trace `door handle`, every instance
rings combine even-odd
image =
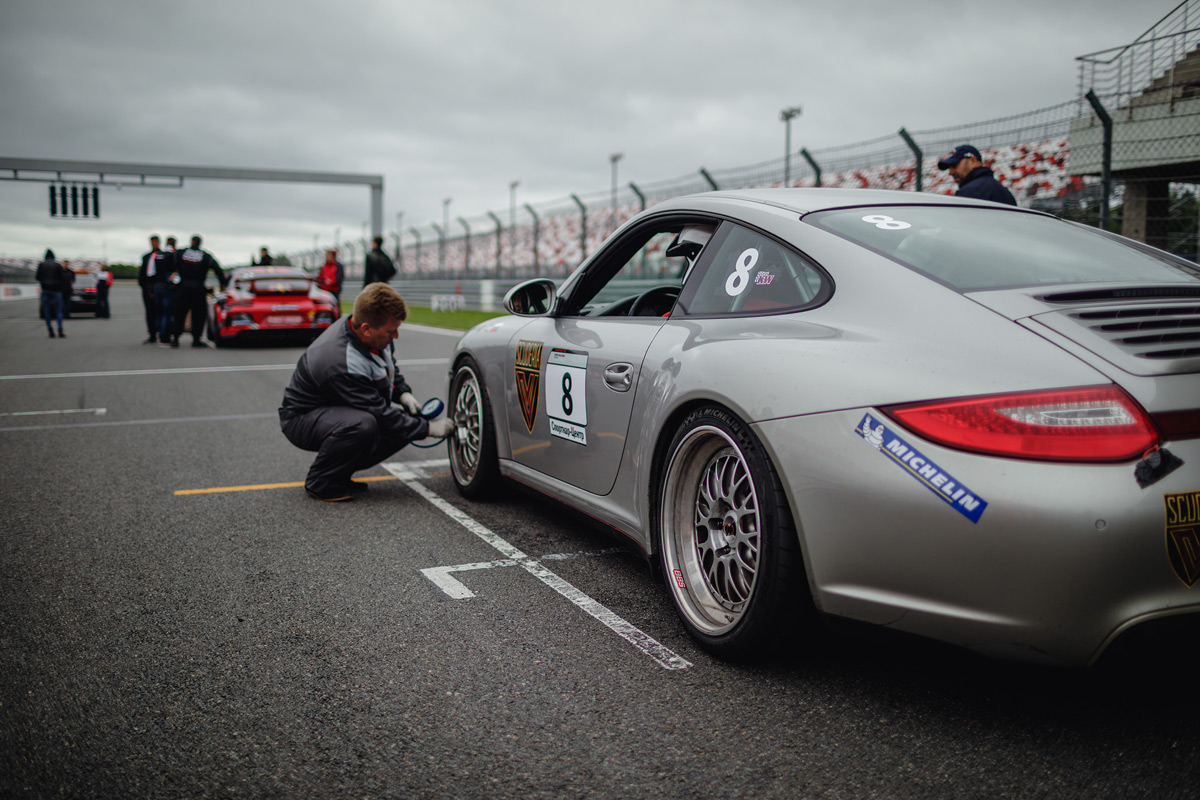
[[[608,365],[604,368],[603,375],[605,383],[611,389],[618,392],[626,392],[632,387],[632,376],[633,366],[629,363],[621,362]]]

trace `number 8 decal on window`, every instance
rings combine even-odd
[[[760,254],[756,248],[748,248],[740,254],[735,263],[734,270],[727,279],[725,285],[725,290],[730,297],[737,297],[746,289],[750,282],[750,269],[756,264]]]

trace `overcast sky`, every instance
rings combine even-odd
[[[804,113],[792,122],[793,149],[849,144],[907,129],[921,130],[997,118],[1061,103],[1076,97],[1076,56],[1129,43],[1177,5],[1177,0],[1010,0],[999,2],[936,0],[592,0],[342,0],[333,3],[310,0],[0,0],[0,156],[383,174],[384,226],[393,231],[400,211],[405,229],[443,220],[443,198],[451,198],[450,215],[470,218],[495,210],[506,222],[514,179],[518,206],[603,191],[611,184],[610,154],[620,151],[619,181],[652,182],[782,157],[784,137],[780,109],[800,104]],[[146,249],[147,234],[199,235],[222,264],[246,263],[262,244],[277,252],[331,245],[336,231],[358,240],[370,212],[366,188],[193,181],[180,189],[102,188],[102,220],[56,220],[49,218],[46,183],[0,181],[0,256],[34,257],[50,246],[62,257],[132,262]]]

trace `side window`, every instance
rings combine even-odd
[[[712,221],[678,217],[666,217],[651,221],[614,243],[595,260],[572,291],[561,313],[567,316],[584,316],[663,317],[671,312],[686,277],[717,227]]]
[[[679,300],[676,312],[691,315],[739,315],[766,314],[792,310],[823,301],[830,289],[827,278],[806,258],[794,250],[767,236],[732,223],[726,223],[717,233],[709,247],[717,247],[702,274],[692,275]]]

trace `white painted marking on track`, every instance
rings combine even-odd
[[[485,570],[505,567],[518,566],[520,562],[514,559],[504,559],[490,562],[479,562],[449,566],[423,569],[419,571],[452,599],[468,599],[477,595],[460,581],[449,576],[452,573]],[[547,555],[540,557],[539,561],[558,561],[615,554],[624,552],[623,548],[616,547],[599,550]]]
[[[8,375],[0,375],[0,380],[20,380],[139,376],[218,373],[237,372],[295,370],[296,362],[286,364],[270,365],[238,365],[203,367],[169,368],[140,370],[122,370],[87,372]],[[413,366],[424,366],[448,364],[450,359],[443,358],[396,360],[399,367]]]
[[[679,670],[691,667],[690,663],[606,607],[551,571],[537,559],[526,554],[454,506],[421,483],[415,466],[424,469],[435,464],[446,465],[445,460],[438,462],[389,462],[381,465],[405,485],[497,551],[514,565],[521,567],[648,656],[665,669]],[[470,591],[461,583],[448,575],[457,570],[453,567],[435,568],[438,579],[430,577],[427,570],[421,571],[449,595],[454,583],[463,590]],[[497,566],[506,565],[496,562],[481,562]]]
[[[259,412],[255,413],[199,417],[170,418],[76,423],[32,425],[5,427],[0,427],[0,433],[36,431],[41,430],[95,428],[163,424],[204,423],[243,420],[278,418],[277,412]]]
[[[107,408],[87,408],[85,409],[45,410],[37,411],[9,412],[0,412],[0,417],[17,416],[54,415],[59,415],[81,413],[93,414],[99,416],[107,414]]]

